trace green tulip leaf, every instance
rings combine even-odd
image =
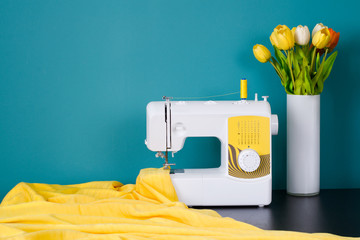
[[[311,63],[312,61],[313,51],[314,53],[315,49],[313,46],[308,52],[306,57],[307,57],[308,62]]]
[[[307,60],[307,58],[302,58],[302,69],[303,69],[308,66],[309,66],[310,69],[309,62]]]
[[[285,87],[286,92],[292,94],[294,94],[293,87],[293,83],[291,79],[290,80],[289,76],[287,76],[287,81]]]
[[[279,71],[281,68],[279,63],[275,58],[271,56],[271,58],[274,64]]]
[[[297,95],[301,95],[301,92],[303,84],[303,79],[299,78],[300,79],[295,80],[295,87],[294,94]]]
[[[287,88],[285,88],[285,92],[288,94],[293,94],[293,93],[287,90]]]
[[[300,73],[300,69],[296,55],[296,53],[295,55],[293,51],[291,54],[291,55],[294,68],[294,77],[297,78],[298,78]]]
[[[298,56],[302,57],[300,58],[305,58],[305,54],[302,48],[300,47],[298,47],[297,50]]]
[[[336,50],[335,52],[331,54],[327,60],[326,60],[324,64],[324,68],[322,74],[322,82],[323,82],[327,79],[330,74],[338,52]]]
[[[277,60],[281,65],[281,66],[283,69],[285,64],[287,67],[287,63],[285,55],[275,46],[273,46],[274,48],[275,56]]]
[[[313,83],[315,84],[319,82],[320,81],[322,81],[322,76],[326,58],[326,55],[328,50],[326,50],[325,55],[323,58],[321,63],[318,69],[316,69],[317,71],[318,72],[314,73],[315,75],[313,79]]]
[[[318,81],[317,84],[317,89],[318,87],[317,92],[317,94],[320,94],[323,90],[324,85],[322,81]]]
[[[304,76],[303,74],[304,82],[304,87],[306,90],[307,95],[312,95],[313,93],[313,89],[311,85],[309,69],[311,67],[307,66],[306,66],[304,70]]]

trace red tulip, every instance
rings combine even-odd
[[[329,28],[330,34],[330,40],[326,47],[330,48],[330,50],[334,49],[336,46],[339,40],[340,33],[339,32],[335,32],[332,28]]]

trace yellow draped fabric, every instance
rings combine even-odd
[[[124,185],[118,182],[94,182],[72,185],[59,185],[20,183],[7,194],[0,205],[0,239],[53,239],[121,239],[125,240],[132,239],[140,240],[151,239],[177,240],[182,239],[204,239],[208,240],[255,239],[341,239],[343,238],[329,234],[309,234],[296,232],[278,231],[266,231],[242,222],[236,221],[230,218],[223,218],[213,210],[197,210],[188,208],[185,204],[179,202],[167,170],[159,169],[142,169],[135,184]]]

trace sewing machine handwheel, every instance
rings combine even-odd
[[[238,162],[241,169],[246,172],[252,172],[256,170],[260,165],[260,157],[258,153],[255,150],[251,149],[246,149],[241,151],[238,158]]]

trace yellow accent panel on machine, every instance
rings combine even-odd
[[[250,179],[262,177],[270,174],[271,163],[270,160],[270,118],[258,116],[239,116],[235,117],[228,118],[228,174],[233,177]],[[254,172],[245,172],[239,165],[238,157],[241,151],[247,149],[251,149],[256,151],[260,157],[260,165]]]

